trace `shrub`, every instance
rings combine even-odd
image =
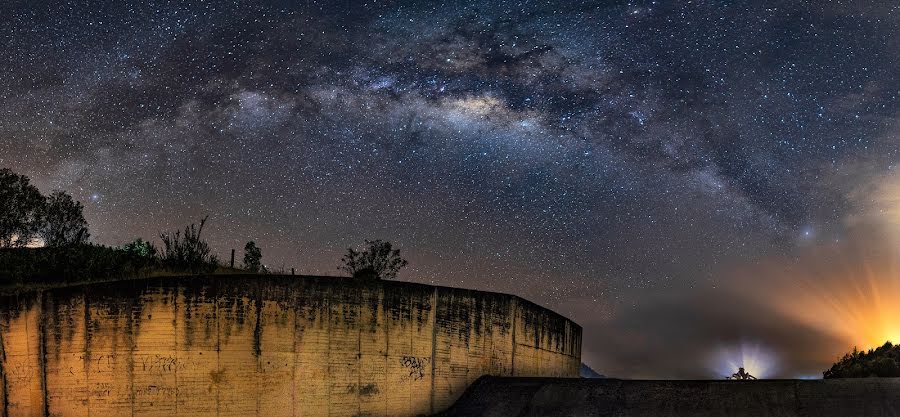
[[[213,272],[218,266],[218,258],[212,254],[208,243],[202,239],[202,231],[209,216],[202,218],[198,228],[194,223],[184,228],[184,232],[178,231],[171,233],[161,233],[160,237],[163,244],[162,251],[159,255],[161,266],[171,271],[188,272],[196,274]]]
[[[138,238],[128,244],[124,245],[121,249],[126,252],[138,257],[147,258],[153,258],[157,256],[157,251],[155,247],[152,243],[145,241],[140,238]]]
[[[338,269],[347,273],[354,278],[367,279],[395,279],[400,269],[406,266],[408,262],[400,256],[400,251],[393,249],[391,243],[386,241],[376,240],[372,241],[366,240],[365,243],[367,247],[362,251],[357,251],[352,248],[348,248],[348,252],[341,260],[341,264]]]
[[[151,272],[153,265],[148,259],[122,249],[90,244],[76,244],[63,247],[0,249],[0,287],[25,287],[57,284],[76,283],[145,276]]]

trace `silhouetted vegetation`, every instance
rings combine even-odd
[[[154,259],[157,255],[157,251],[155,247],[152,243],[145,241],[140,238],[138,238],[128,244],[124,245],[121,249],[134,255],[140,257],[150,259]]]
[[[182,231],[161,234],[163,245],[161,253],[152,243],[139,239],[118,248],[79,243],[72,243],[62,246],[35,248],[12,248],[0,249],[0,287],[29,287],[135,278],[167,273],[184,273],[197,274],[214,273],[219,266],[217,259],[210,251],[208,244],[202,238],[202,232],[206,221],[205,217],[198,227],[192,223]]]
[[[65,246],[75,244],[85,243],[89,237],[88,225],[83,215],[83,207],[81,203],[76,201],[69,195],[62,191],[54,191],[46,200],[44,207],[43,226],[38,233],[44,244],[49,247]]]
[[[900,345],[892,345],[889,341],[875,349],[871,349],[866,352],[855,349],[843,357],[828,370],[823,375],[825,379],[836,378],[894,377],[900,377]]]
[[[391,279],[396,278],[398,271],[409,263],[400,256],[400,249],[393,249],[390,242],[379,240],[370,241],[366,239],[365,244],[367,248],[362,251],[357,251],[352,248],[348,248],[347,254],[342,257],[341,264],[338,269],[347,273],[354,278],[365,279]]]
[[[202,239],[202,232],[209,216],[202,218],[198,228],[194,223],[184,228],[183,234],[180,230],[173,233],[161,233],[160,237],[163,243],[162,250],[159,254],[160,265],[164,268],[171,271],[183,271],[197,274],[213,272],[219,265],[218,258],[212,254],[208,243]]]
[[[16,174],[8,169],[0,169],[0,287],[26,287],[47,284],[72,283],[139,277],[164,272],[199,274],[213,273],[220,268],[218,259],[202,236],[207,218],[172,233],[159,233],[162,245],[158,247],[139,238],[119,248],[88,244],[88,224],[83,215],[84,206],[63,191],[55,191],[45,198],[26,176]],[[399,257],[399,251],[391,249],[390,243],[378,241],[366,242],[369,248],[362,252],[351,251],[346,257],[345,270],[357,277],[392,278],[407,262]],[[251,241],[245,246],[244,267],[251,272],[268,273],[261,262],[262,254],[256,243]],[[237,272],[232,267],[226,272]]]
[[[152,259],[121,249],[89,244],[76,244],[60,247],[32,248],[13,248],[0,250],[0,287],[24,287],[66,283],[76,283],[146,276],[153,273],[154,267]]]
[[[0,169],[0,248],[22,247],[27,245],[44,226],[43,219],[45,200],[37,188],[31,184],[28,177],[15,174],[10,169]]]
[[[45,198],[26,176],[18,175],[7,169],[0,169],[0,248],[24,247],[39,238],[45,246],[56,247],[85,243],[89,237],[88,225],[83,215],[83,206],[64,191],[55,191],[49,196]]]
[[[245,245],[244,250],[243,267],[247,270],[253,272],[260,272],[262,266],[261,261],[262,256],[260,248],[256,246],[255,242],[251,241]]]

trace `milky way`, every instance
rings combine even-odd
[[[659,300],[647,294],[705,294],[729,283],[727,267],[844,238],[851,220],[874,210],[868,190],[894,187],[898,145],[900,9],[885,2],[753,2],[733,1],[655,2],[274,2],[266,4],[207,2],[123,6],[120,2],[3,4],[0,25],[0,165],[29,176],[44,191],[63,188],[85,203],[93,241],[113,246],[175,228],[210,214],[208,238],[222,257],[251,239],[257,242],[270,269],[334,275],[343,248],[375,237],[397,243],[410,264],[400,279],[515,293],[561,312],[585,326],[585,361],[602,371],[670,378],[695,374],[677,367],[663,375],[622,365],[620,348],[608,348],[601,335],[628,322],[630,344],[647,343],[641,326],[624,317]],[[670,308],[681,310],[698,297],[687,295]]]

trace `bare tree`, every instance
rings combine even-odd
[[[44,204],[44,199],[37,188],[31,184],[28,177],[15,174],[10,169],[0,169],[0,247],[22,247],[32,241],[42,226],[43,221],[42,216]]]
[[[89,237],[88,225],[83,215],[83,207],[81,203],[73,200],[71,196],[62,191],[54,191],[46,200],[44,211],[44,224],[38,234],[43,240],[45,245],[51,247],[65,246],[75,244],[85,243]]]
[[[347,254],[342,257],[341,264],[338,269],[347,273],[355,278],[376,279],[391,279],[396,278],[398,271],[409,263],[400,256],[400,249],[393,249],[390,242],[379,240],[370,241],[366,239],[365,244],[366,248],[362,251],[357,251],[352,248],[348,248]]]

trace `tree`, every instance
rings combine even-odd
[[[251,241],[245,245],[244,250],[244,256],[243,261],[244,269],[254,272],[260,272],[262,267],[261,262],[261,257],[262,257],[260,248],[256,246],[255,242]]]
[[[71,196],[62,191],[54,191],[46,200],[44,208],[44,224],[38,233],[47,247],[57,247],[85,243],[89,237],[88,225],[83,215],[83,207],[81,203],[73,200]]]
[[[889,341],[880,347],[866,351],[860,351],[855,346],[851,353],[846,354],[828,370],[822,376],[826,379],[837,378],[900,377],[900,345],[893,345]]]
[[[38,189],[31,184],[28,177],[15,174],[10,169],[0,169],[0,247],[19,247],[24,246],[31,242],[41,227],[43,222],[42,216],[44,204],[44,199]]]
[[[409,263],[401,257],[399,249],[393,249],[391,243],[386,241],[378,240],[371,241],[365,240],[366,249],[360,252],[348,247],[348,253],[341,258],[341,264],[338,269],[347,273],[355,278],[374,279],[391,279],[396,278],[398,271]]]

